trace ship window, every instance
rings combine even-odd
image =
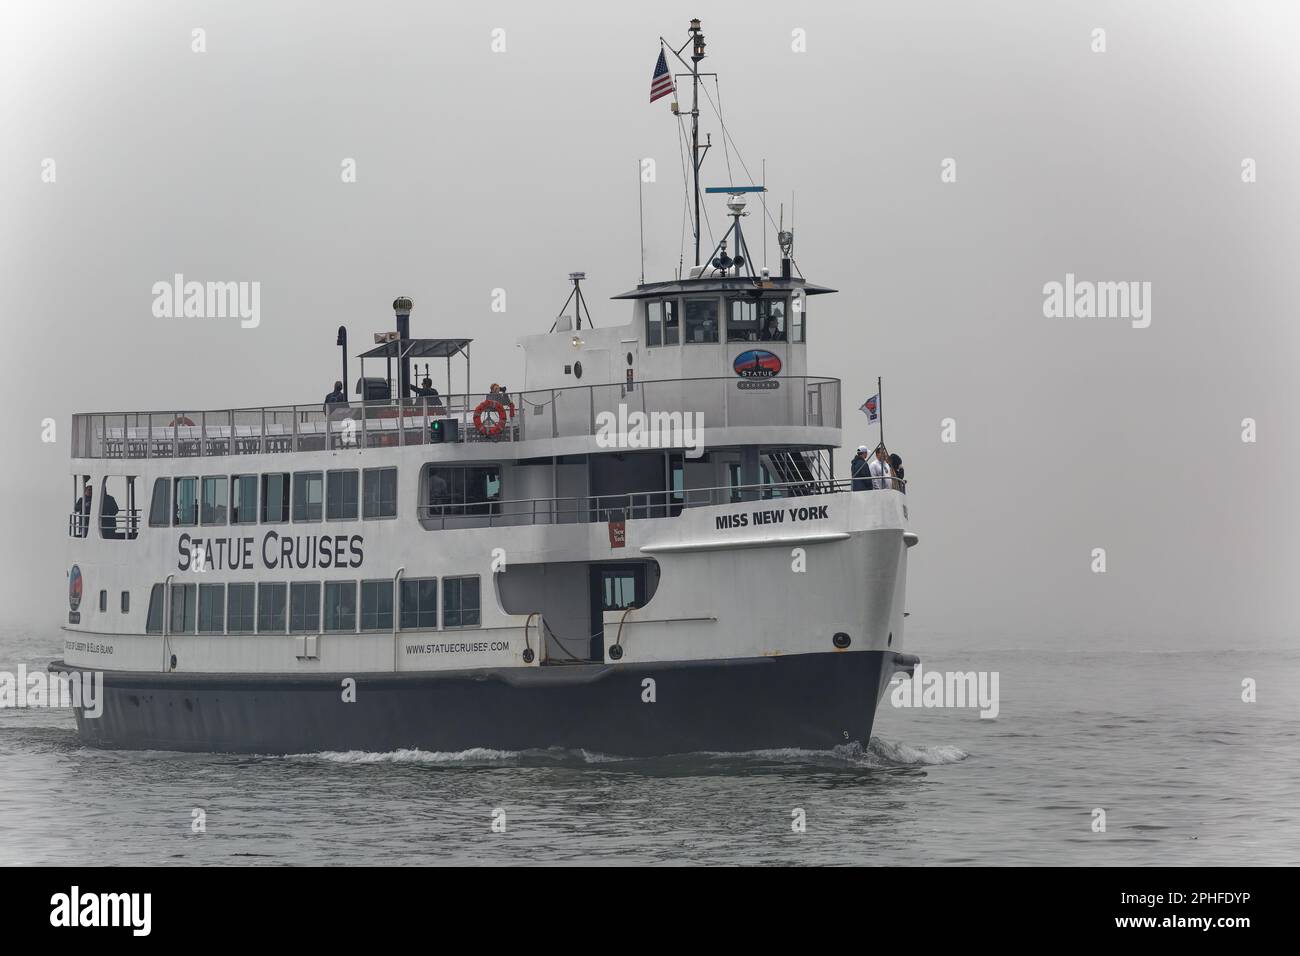
[[[321,591],[319,582],[292,582],[290,586],[290,608],[289,623],[291,632],[315,632],[320,630],[320,605]]]
[[[733,298],[727,300],[728,315],[727,332],[727,341],[758,341],[760,332],[758,301],[752,298]]]
[[[224,585],[216,584],[203,584],[199,586],[198,615],[198,632],[203,633],[220,633],[224,631],[224,608],[225,602]]]
[[[192,526],[198,523],[197,478],[175,478],[175,500],[174,525],[179,526]]]
[[[383,468],[364,470],[363,493],[363,517],[367,519],[373,518],[396,517],[397,468]]]
[[[166,527],[170,525],[169,514],[170,490],[171,480],[167,478],[157,478],[154,483],[151,502],[149,523],[151,527]]]
[[[358,472],[354,470],[347,471],[330,471],[326,473],[327,477],[326,518],[333,519],[356,520],[358,512]]]
[[[649,301],[646,306],[647,346],[674,345],[678,344],[678,320],[675,300]]]
[[[644,566],[601,569],[601,598],[603,611],[615,611],[624,610],[632,606],[642,607],[645,603],[645,576]]]
[[[476,627],[480,625],[480,597],[479,576],[470,576],[446,578],[443,584],[443,624],[444,628],[469,627]]]
[[[646,307],[646,346],[662,346],[662,304],[658,302],[647,302]]]
[[[121,613],[129,613],[130,605],[130,591],[122,591],[120,595],[120,609]]]
[[[786,320],[786,304],[784,299],[764,299],[759,302],[759,339],[766,341],[785,341],[787,333]]]
[[[356,628],[356,606],[357,590],[355,581],[326,582],[324,592],[325,616],[325,630],[336,632],[354,632]]]
[[[227,586],[227,615],[228,633],[253,633],[255,624],[255,585],[251,583],[232,583]]]
[[[99,593],[99,608],[100,612],[106,612],[108,603],[107,594],[107,590],[101,590]]]
[[[679,315],[677,301],[674,299],[661,302],[663,312],[663,345],[677,345],[679,341]]]
[[[393,625],[392,610],[392,599],[393,589],[392,582],[387,580],[361,582],[361,631],[391,631]]]
[[[115,540],[134,540],[138,535],[139,510],[135,506],[135,476],[106,476],[101,483],[99,502],[99,529],[101,538]]]
[[[293,475],[293,521],[298,522],[313,522],[320,521],[322,517],[323,493],[323,472],[300,472]]]
[[[151,588],[149,604],[147,612],[146,633],[162,633],[163,629],[164,599],[164,584],[154,584]]]
[[[685,304],[685,342],[690,343],[718,343],[718,302],[716,298],[705,299],[686,299]]]
[[[256,475],[236,475],[231,480],[231,524],[255,524],[257,520],[257,491],[258,479]]]
[[[259,583],[257,587],[258,597],[258,616],[257,627],[258,633],[273,633],[284,634],[286,627],[286,585],[282,583]]]
[[[206,477],[202,478],[201,521],[202,525],[225,525],[227,516],[227,492],[228,478],[223,477]]]
[[[261,518],[264,523],[280,523],[287,522],[289,517],[289,477],[287,473],[271,473],[262,475],[262,505]]]
[[[801,294],[795,297],[791,310],[791,318],[789,326],[790,332],[789,341],[800,343],[805,342],[806,317],[806,296]]]
[[[429,516],[434,517],[461,515],[491,514],[495,503],[501,499],[501,477],[499,465],[486,466],[456,467],[429,467],[428,475]]]
[[[400,626],[402,630],[415,629],[437,629],[437,578],[413,578],[400,581]]]
[[[196,620],[196,584],[172,584],[171,589],[171,599],[170,632],[174,634],[189,633],[194,633]]]

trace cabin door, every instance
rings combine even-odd
[[[590,570],[591,578],[591,632],[590,661],[599,662],[604,661],[604,632],[603,618],[606,611],[623,611],[634,605],[641,608],[646,602],[646,588],[645,565],[626,563],[610,565],[593,565]]]

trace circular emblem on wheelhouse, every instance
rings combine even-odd
[[[70,608],[74,612],[78,610],[81,602],[83,590],[83,576],[78,565],[73,565],[69,574],[68,596]]]
[[[770,378],[778,375],[783,365],[778,355],[766,350],[749,350],[738,354],[733,363],[733,368],[736,374],[743,378]]]

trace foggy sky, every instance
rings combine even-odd
[[[596,325],[627,323],[631,305],[607,300],[638,282],[637,159],[655,157],[659,180],[645,187],[646,279],[669,279],[680,258],[682,191],[676,124],[665,103],[646,103],[660,34],[680,42],[692,15],[702,19],[729,129],[755,178],[765,157],[770,208],[795,196],[796,257],[808,280],[841,290],[809,302],[809,372],[843,378],[845,435],[836,469],[846,473],[851,447],[876,437],[856,408],[883,375],[886,440],[906,461],[914,530],[908,602],[913,643],[933,633],[1073,648],[1111,640],[1141,648],[1290,641],[1300,618],[1294,481],[1300,472],[1295,275],[1300,154],[1295,122],[1300,10],[1287,3],[709,3],[640,7],[625,4],[79,3],[17,1],[0,8],[0,308],[4,340],[6,545],[0,552],[0,616],[55,628],[64,616],[69,417],[74,411],[242,406],[319,401],[337,376],[336,326],[347,324],[356,350],[392,322],[391,299],[411,295],[413,335],[474,337],[475,384],[523,382],[517,335],[547,330],[568,292],[567,272],[584,269]],[[151,284],[179,272],[192,279],[261,282],[262,322],[153,318]],[[1043,286],[1069,273],[1086,280],[1152,282],[1152,323],[1043,317]],[[734,154],[729,175],[716,120],[705,102],[701,128],[714,134],[705,185],[745,179]],[[41,444],[40,421],[56,418],[60,442]],[[1258,420],[1258,443],[1241,443],[1242,418]],[[343,158],[357,160],[357,183],[339,181]],[[957,442],[940,443],[940,421],[955,418]],[[1107,549],[1107,574],[1090,572],[1095,547]],[[507,290],[507,313],[489,311],[494,288]],[[957,182],[939,181],[944,158],[957,160]],[[207,53],[191,52],[193,28],[206,29]],[[491,53],[491,30],[506,30],[506,53]],[[1257,161],[1258,182],[1240,180],[1245,157]],[[791,52],[794,29],[807,30],[807,53]],[[57,182],[41,182],[43,159],[56,160]],[[1091,52],[1095,27],[1106,29],[1106,53]],[[757,214],[746,221],[751,248],[760,248]]]

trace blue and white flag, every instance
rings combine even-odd
[[[868,416],[869,424],[874,424],[880,421],[880,397],[878,393],[868,399],[860,406],[860,410]]]

